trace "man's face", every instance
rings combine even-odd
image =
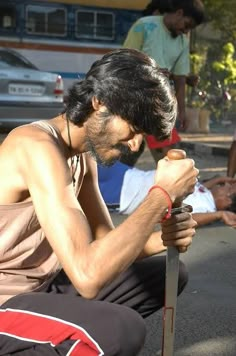
[[[182,10],[178,10],[175,14],[173,23],[169,29],[173,38],[175,38],[182,34],[188,34],[190,31],[191,30],[196,27],[196,24],[192,17],[184,16]]]
[[[226,184],[219,185],[213,188],[212,191],[214,197],[217,210],[226,210],[232,203],[232,195],[235,194],[236,190],[236,185],[234,184],[224,183]]]
[[[107,116],[104,109],[96,112],[88,119],[85,126],[86,134],[86,149],[95,159],[97,163],[108,166],[113,164],[115,161],[119,160],[122,155],[126,155],[132,151],[137,151],[140,147],[143,137],[141,134],[137,134],[129,123],[118,116]]]

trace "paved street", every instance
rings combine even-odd
[[[198,229],[192,245],[187,253],[181,255],[181,259],[186,263],[189,271],[189,284],[179,299],[177,309],[175,348],[175,356],[236,356],[236,270],[235,266],[236,246],[236,230],[219,223],[208,226]],[[199,170],[201,179],[209,178],[217,174],[226,175],[227,156],[214,156],[204,153],[194,153],[189,150],[188,155],[194,159]],[[162,310],[149,317],[146,321],[148,332],[145,346],[140,356],[155,356],[160,355],[162,328]],[[147,149],[139,162],[138,166],[145,169],[153,168],[154,165]],[[122,221],[122,217],[112,215],[113,219],[116,224]]]
[[[199,229],[191,247],[186,254],[181,255],[181,259],[186,263],[189,271],[189,283],[184,292],[178,300],[176,326],[175,351],[175,356],[236,356],[236,350],[236,277],[235,260],[236,250],[236,237],[235,230],[221,225],[208,227]],[[149,332],[144,350],[141,354],[143,356],[149,356],[160,355],[159,350],[160,350],[162,330],[162,312],[158,312],[151,316],[147,321],[147,327]]]

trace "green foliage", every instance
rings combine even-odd
[[[204,63],[206,58],[204,57],[206,56],[199,53],[195,52],[190,54],[191,72],[194,74],[199,74]]]
[[[236,84],[236,60],[234,59],[234,55],[235,51],[234,46],[232,43],[228,42],[223,47],[222,52],[220,58],[212,63],[213,74],[215,74],[218,78],[224,85],[228,86]]]
[[[189,89],[188,96],[188,105],[194,107],[202,108],[203,107],[209,109],[213,114],[215,118],[224,118],[227,113],[236,99],[236,95],[234,95],[234,90],[236,82],[236,61],[234,58],[235,50],[234,46],[231,42],[227,42],[221,47],[221,51],[216,52],[216,46],[212,45],[208,50],[203,48],[198,47],[197,53],[192,53],[190,57],[191,61],[191,69],[194,73],[198,73],[201,79],[198,88]],[[218,53],[218,59],[214,58],[216,53]]]
[[[206,61],[206,54],[207,52],[205,48],[203,51],[203,48],[198,48],[198,51],[196,51],[190,54],[191,73],[198,75],[200,75],[203,67]],[[192,87],[188,87],[187,100],[187,104],[189,107],[196,108],[202,108],[205,104],[205,99],[200,96],[202,95],[199,95],[199,91],[200,85],[196,88]],[[202,79],[201,78],[200,83],[202,83]]]
[[[226,41],[233,42],[236,40],[236,23],[235,19],[236,9],[236,0],[203,0],[206,9],[207,15],[213,26],[217,30],[221,31],[222,35],[222,40],[226,42]]]
[[[213,37],[212,40],[203,37],[195,38],[195,43],[193,43],[195,53],[191,56],[192,71],[198,72],[201,78],[199,86],[194,90],[188,88],[188,98],[192,106],[205,107],[209,109],[213,112],[215,117],[224,117],[224,113],[236,107],[236,58],[235,54],[236,34],[236,0],[202,0],[204,4],[208,21],[213,29],[219,36],[216,41]],[[222,100],[222,92],[228,92],[231,96],[231,100]],[[203,94],[199,96],[199,91]]]

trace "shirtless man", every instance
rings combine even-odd
[[[16,128],[8,136],[0,147],[0,304],[0,354],[9,355],[106,355],[132,356],[138,354],[143,345],[146,333],[143,318],[161,308],[164,302],[165,256],[151,256],[164,250],[166,246],[176,246],[181,252],[186,250],[191,243],[196,224],[189,213],[183,213],[164,221],[172,202],[192,192],[198,173],[191,158],[177,161],[161,160],[155,177],[155,186],[138,209],[115,229],[98,188],[96,162],[110,164],[128,150],[135,152],[139,149],[138,134],[153,134],[159,139],[168,138],[176,119],[176,101],[166,80],[154,60],[135,50],[121,49],[108,54],[93,64],[85,79],[77,83],[71,88],[65,113],[46,121],[42,121]],[[182,291],[187,281],[186,269],[181,262],[180,267],[178,294]],[[163,221],[162,232],[153,233],[156,223]]]

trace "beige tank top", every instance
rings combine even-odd
[[[0,305],[13,296],[22,293],[43,290],[52,280],[61,269],[59,262],[55,254],[52,250],[40,226],[35,213],[34,207],[31,201],[19,203],[8,205],[0,205]],[[78,196],[86,169],[84,154],[80,154],[80,160],[75,175],[75,192]],[[50,125],[45,121],[33,122],[33,124],[48,132],[55,137],[60,145],[60,138],[55,128]]]

